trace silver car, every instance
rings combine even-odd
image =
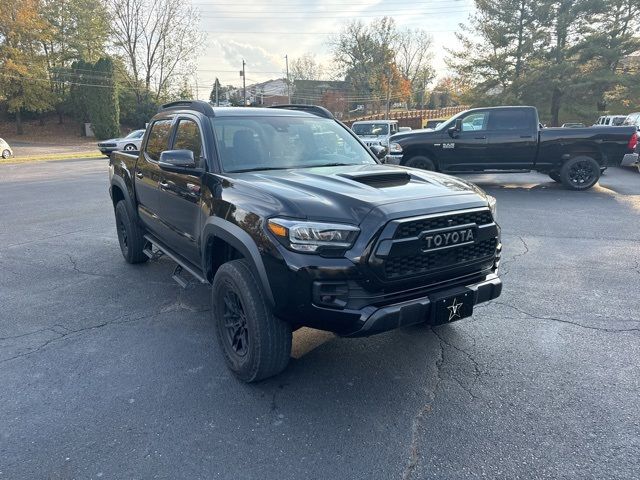
[[[141,144],[145,131],[144,129],[133,131],[123,138],[118,138],[106,140],[98,143],[97,145],[99,150],[104,154],[108,156],[115,151],[136,151],[140,149]]]
[[[0,154],[3,159],[5,159],[9,158],[13,156],[13,152],[11,148],[7,142],[4,139],[0,138]]]

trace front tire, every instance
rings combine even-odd
[[[7,159],[11,156],[11,152],[7,149],[6,149],[2,151],[2,157],[3,159]]]
[[[147,242],[144,238],[144,233],[141,227],[130,216],[124,200],[120,200],[115,207],[115,213],[118,238],[122,254],[127,262],[133,264],[146,262],[148,257],[143,251]]]
[[[135,145],[131,144],[126,144],[124,148],[124,151],[136,151],[137,149]]]
[[[415,168],[431,171],[435,171],[435,165],[433,161],[429,157],[419,155],[421,156],[415,156],[410,158],[405,164],[405,166]]]
[[[576,156],[566,161],[562,167],[560,173],[561,180],[564,186],[570,189],[579,191],[588,189],[594,186],[600,178],[601,168],[598,162],[590,156]]]
[[[216,326],[217,337],[229,369],[243,382],[254,382],[277,374],[284,370],[288,364],[291,352],[292,334],[291,325],[274,316],[254,273],[245,258],[224,263],[218,270],[212,283],[212,318]]]

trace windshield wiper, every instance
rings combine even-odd
[[[324,167],[345,166],[359,165],[360,164],[350,163],[344,163],[337,162],[333,163],[330,163],[314,165],[302,166],[296,168],[311,168]]]

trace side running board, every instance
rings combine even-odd
[[[182,272],[185,271],[201,283],[206,284],[209,282],[207,280],[202,274],[197,267],[174,253],[151,234],[145,234],[143,238],[149,242],[148,247],[144,249],[144,253],[151,259],[153,260],[157,259],[163,255],[165,255],[177,264],[171,277],[183,288],[186,288],[190,282],[181,276]],[[155,246],[157,251],[155,252],[151,249]]]

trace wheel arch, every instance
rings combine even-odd
[[[248,233],[238,226],[226,220],[216,217],[211,217],[205,224],[202,235],[202,265],[205,276],[211,283],[218,268],[227,261],[239,258],[245,258],[253,268],[260,282],[266,296],[271,305],[275,305],[274,299],[262,257],[256,243]],[[218,249],[222,250],[218,256]]]
[[[425,156],[432,160],[437,170],[439,167],[439,160],[432,149],[428,147],[420,145],[414,145],[410,146],[403,150],[403,154],[402,158],[401,165],[406,165],[406,162],[411,158],[417,156]]]

